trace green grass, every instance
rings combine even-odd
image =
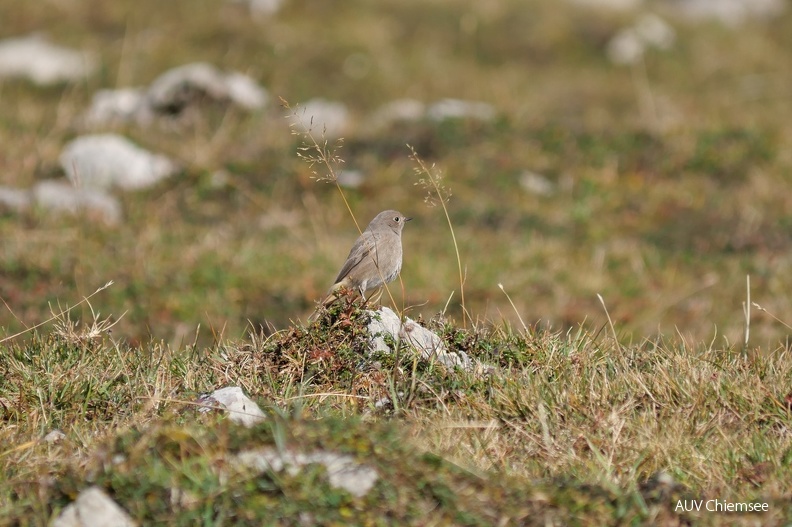
[[[168,68],[198,60],[250,74],[271,92],[272,105],[254,114],[211,104],[183,121],[116,129],[142,146],[175,157],[184,169],[154,189],[121,195],[125,221],[111,228],[86,218],[0,211],[0,339],[47,320],[111,280],[114,284],[70,312],[57,318],[0,346],[0,523],[43,525],[90,480],[102,486],[143,524],[261,524],[265,509],[293,525],[299,512],[316,505],[315,523],[364,524],[569,524],[782,523],[790,520],[790,327],[790,143],[792,14],[734,29],[667,18],[679,36],[673,50],[651,53],[634,69],[609,65],[604,52],[608,39],[634,17],[541,0],[344,2],[290,1],[273,19],[252,19],[244,7],[221,0],[39,3],[0,0],[0,39],[43,29],[54,42],[96,52],[101,68],[83,83],[42,88],[23,81],[0,81],[0,171],[4,185],[23,187],[61,175],[57,160],[63,144],[83,131],[77,120],[98,88],[146,85]],[[278,96],[295,105],[316,96],[345,102],[355,118],[336,155],[368,177],[362,187],[343,194],[360,224],[389,207],[416,218],[405,228],[402,282],[390,287],[396,306],[442,334],[447,345],[492,366],[491,370],[460,374],[414,359],[409,351],[365,358],[364,316],[353,306],[340,306],[316,325],[305,322],[358,234],[339,193],[297,155],[306,138],[290,134]],[[369,496],[358,500],[329,488],[319,468],[293,478],[268,475],[230,480],[218,468],[244,445],[279,445],[282,440],[294,448],[332,447],[375,464],[383,477]],[[364,122],[382,104],[404,96],[430,103],[446,96],[493,103],[499,115],[492,121],[419,121],[371,131]],[[240,385],[273,416],[252,433],[193,410],[196,395],[226,385]],[[672,507],[677,496],[772,503],[766,516],[677,515]],[[428,167],[435,166],[451,194],[446,211],[427,205],[408,143]],[[518,182],[526,169],[543,175],[557,187],[549,197],[530,194]],[[178,510],[165,511],[177,487],[198,498]],[[746,275],[751,279],[750,340],[744,347]],[[55,427],[66,432],[66,441],[51,446],[40,439]],[[119,466],[106,462],[112,451],[129,459]],[[112,327],[80,332],[105,318]]]

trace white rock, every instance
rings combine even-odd
[[[149,87],[147,93],[148,102],[154,110],[166,113],[177,113],[200,97],[206,97],[218,101],[229,101],[247,109],[261,108],[266,104],[268,96],[265,90],[247,76],[237,72],[226,74],[209,63],[190,63],[167,71],[155,79]]]
[[[555,185],[548,179],[544,176],[531,171],[524,171],[520,177],[520,184],[524,189],[533,194],[541,196],[549,196],[555,193]]]
[[[137,146],[122,136],[112,134],[83,135],[67,144],[60,156],[60,163],[67,176],[79,187],[105,189],[114,187],[126,190],[147,188],[177,172],[177,165],[165,156],[151,153]]]
[[[209,395],[205,396],[200,399],[203,404],[210,404],[214,403],[219,404],[229,412],[229,417],[233,422],[246,427],[252,427],[266,419],[265,414],[256,403],[246,396],[240,387],[228,387],[217,390]]]
[[[670,49],[674,45],[676,38],[676,31],[659,16],[652,14],[644,14],[633,25],[618,32],[609,42],[606,50],[608,58],[615,64],[632,64],[638,61],[644,54],[647,48],[654,48],[664,50]]]
[[[228,92],[228,96],[231,101],[242,108],[249,110],[254,110],[262,108],[267,104],[269,97],[268,92],[251,78],[248,76],[239,72],[230,72],[225,75],[225,80]]]
[[[252,14],[262,16],[269,16],[273,15],[279,11],[285,0],[233,0],[237,3],[247,4]]]
[[[435,360],[450,368],[459,367],[463,369],[470,369],[474,365],[465,352],[449,352],[438,335],[421,326],[413,320],[406,317],[403,324],[400,318],[392,309],[383,306],[378,311],[368,311],[371,316],[367,329],[371,337],[371,346],[375,351],[386,352],[392,351],[385,341],[385,336],[389,336],[395,341],[405,341],[417,351],[423,360]]]
[[[84,188],[77,188],[67,181],[48,180],[37,183],[32,189],[32,193],[35,204],[43,209],[55,212],[63,212],[73,214],[85,213],[98,215],[106,224],[113,225],[120,223],[122,216],[121,206],[117,199],[100,189]]]
[[[643,0],[568,0],[571,2],[582,6],[598,8],[603,8],[613,10],[622,11],[634,9],[642,4]]]
[[[339,185],[345,188],[356,189],[360,187],[365,182],[365,177],[360,170],[342,170],[337,173],[337,180]]]
[[[207,63],[192,63],[168,70],[153,81],[149,88],[125,88],[114,90],[101,90],[94,95],[91,106],[84,116],[85,123],[93,126],[123,122],[135,122],[146,125],[159,115],[173,116],[183,112],[187,107],[201,99],[206,98],[220,102],[229,102],[243,109],[252,111],[265,107],[269,98],[268,92],[248,76],[238,72],[225,73]]]
[[[672,48],[676,40],[676,33],[673,27],[668,24],[664,19],[654,14],[648,13],[641,16],[636,22],[634,26],[636,34],[641,38],[643,42],[649,46],[664,50]]]
[[[426,106],[423,102],[413,99],[406,98],[391,101],[382,105],[373,113],[369,119],[370,125],[375,128],[384,128],[398,122],[411,122],[418,121],[424,118],[426,114]]]
[[[620,31],[608,41],[606,52],[609,59],[612,63],[623,65],[636,63],[644,54],[646,45],[633,28],[628,28]]]
[[[448,98],[435,102],[428,107],[426,113],[429,118],[436,121],[440,121],[455,118],[465,118],[476,119],[486,121],[492,120],[496,114],[494,107],[487,103]]]
[[[285,470],[292,476],[296,475],[304,466],[317,463],[324,465],[327,470],[329,482],[332,487],[344,489],[354,496],[361,497],[367,494],[379,478],[377,471],[369,466],[360,464],[352,456],[323,451],[319,451],[307,454],[298,452],[280,451],[270,447],[243,451],[236,456],[236,464],[260,472],[270,471],[279,472]]]
[[[142,122],[147,121],[146,117],[150,117],[153,113],[148,108],[144,88],[122,88],[117,90],[104,89],[97,92],[93,96],[91,105],[84,117],[85,121],[90,125],[99,125],[107,123],[122,123],[136,120]]]
[[[0,77],[27,78],[40,85],[48,85],[68,81],[77,81],[83,79],[92,73],[96,65],[96,59],[91,55],[52,44],[40,35],[35,34],[24,37],[13,38],[0,41]]]
[[[288,117],[290,122],[303,131],[310,131],[318,141],[322,138],[333,139],[343,136],[350,126],[350,115],[346,105],[340,102],[329,101],[319,98],[315,98],[297,106]]]
[[[101,489],[97,487],[89,487],[81,492],[75,501],[66,507],[52,523],[51,527],[131,527],[137,525],[128,514]]]
[[[61,431],[57,429],[54,429],[44,436],[44,441],[48,443],[56,443],[66,438],[66,435]]]
[[[6,209],[15,212],[21,212],[30,208],[33,198],[30,190],[7,187],[0,187],[0,209]]]
[[[726,25],[735,27],[751,19],[768,19],[781,15],[787,8],[788,3],[782,0],[676,0],[666,2],[678,14],[693,21],[710,20],[716,20]]]

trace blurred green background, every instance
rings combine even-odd
[[[635,9],[614,9],[553,0],[395,0],[339,2],[288,0],[273,15],[254,15],[245,4],[219,0],[119,1],[67,0],[28,2],[0,0],[0,39],[43,31],[53,43],[95,53],[100,67],[84,81],[41,88],[25,80],[0,80],[0,183],[25,189],[40,180],[63,177],[57,159],[64,144],[81,133],[115,131],[146,148],[178,159],[184,169],[150,190],[121,193],[124,220],[110,227],[88,216],[63,216],[40,210],[0,215],[0,294],[5,302],[0,325],[8,334],[47,319],[53,309],[75,303],[110,279],[116,284],[92,299],[93,309],[105,316],[123,316],[113,334],[136,341],[154,338],[177,344],[198,337],[242,336],[249,323],[279,329],[309,314],[334,277],[358,233],[335,186],[315,180],[311,167],[296,155],[304,139],[291,133],[279,96],[294,106],[317,97],[346,104],[351,116],[337,155],[366,178],[360,187],[343,189],[362,227],[380,210],[394,208],[416,218],[404,231],[403,297],[411,316],[431,316],[444,309],[458,321],[462,318],[456,257],[442,209],[426,206],[407,144],[443,174],[466,277],[464,288],[468,314],[478,322],[517,322],[516,314],[497,284],[502,283],[525,322],[558,329],[606,322],[596,294],[602,294],[618,333],[635,341],[678,332],[700,341],[742,339],[747,275],[751,275],[752,299],[774,316],[754,310],[750,330],[754,344],[773,347],[786,339],[792,320],[790,259],[792,127],[792,13],[735,22],[686,18],[669,2],[636,2]],[[187,119],[99,128],[85,128],[80,119],[98,89],[147,85],[167,69],[198,60],[246,73],[270,91],[270,105],[255,113],[210,103]],[[488,103],[496,110],[494,118],[422,119],[376,127],[370,121],[381,105],[404,97],[429,104],[448,97]],[[659,16],[676,35],[668,50],[651,47],[633,64],[617,64],[608,58],[609,42],[649,12]],[[72,316],[91,316],[86,305]],[[403,301],[398,282],[393,295]]]

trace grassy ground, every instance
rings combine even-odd
[[[416,523],[419,511],[432,510],[437,522],[494,524],[502,518],[571,523],[732,521],[723,516],[677,517],[671,512],[671,495],[769,501],[774,511],[759,520],[772,525],[789,516],[789,407],[790,240],[791,108],[792,15],[735,29],[668,18],[677,31],[677,46],[666,52],[651,51],[637,67],[613,67],[604,56],[607,39],[635,17],[542,1],[289,2],[274,19],[252,19],[242,6],[217,0],[111,2],[0,2],[0,38],[44,29],[55,42],[95,52],[102,63],[97,74],[77,85],[40,88],[19,80],[0,82],[0,169],[3,184],[23,187],[61,174],[56,161],[64,142],[85,131],[77,122],[96,89],[147,84],[167,68],[198,60],[249,73],[271,91],[271,107],[253,114],[215,106],[182,122],[116,129],[141,145],[173,156],[186,168],[153,190],[122,195],[125,219],[118,227],[105,227],[86,218],[54,217],[43,211],[0,215],[0,295],[7,305],[0,318],[6,336],[37,323],[113,279],[114,284],[90,300],[94,310],[119,323],[89,342],[53,324],[2,345],[3,483],[0,505],[6,518],[42,524],[90,474],[138,518],[163,518],[123,484],[133,469],[144,471],[153,503],[165,493],[161,463],[144,468],[147,449],[182,433],[202,445],[271,442],[280,429],[298,445],[322,436],[345,451],[356,452],[334,431],[348,423],[350,437],[399,447],[358,454],[394,471],[372,498],[388,512],[414,503],[400,520]],[[335,186],[316,181],[296,152],[305,139],[291,135],[277,96],[296,104],[318,96],[346,103],[354,119],[339,151],[346,167],[362,170],[368,178],[360,189],[343,191],[361,224],[388,207],[417,218],[404,231],[403,285],[392,288],[398,307],[429,320],[445,310],[446,320],[431,323],[455,346],[496,367],[490,376],[452,374],[409,359],[383,359],[375,370],[358,370],[359,332],[301,325],[334,276],[357,233]],[[239,384],[279,415],[254,438],[224,425],[212,432],[180,401],[225,384]],[[448,97],[487,101],[499,112],[492,121],[413,122],[374,131],[365,122],[381,104],[406,96],[429,102]],[[446,220],[440,207],[428,207],[407,144],[443,173],[465,278],[465,317],[462,313],[458,265]],[[267,507],[313,502],[314,482],[280,482],[265,492]],[[208,496],[252,492],[247,482],[224,482],[217,472],[196,470]],[[165,462],[182,468],[217,465],[227,450],[206,447]],[[542,174],[557,186],[552,196],[538,196],[520,188],[520,175],[527,170]],[[121,468],[109,468],[96,457],[116,447],[133,461]],[[748,346],[744,350],[746,275],[750,275],[753,308]],[[185,525],[212,515],[204,502],[178,516]],[[36,441],[54,427],[63,429],[68,439],[56,447]],[[648,481],[668,473],[676,484],[662,498]],[[70,316],[90,322],[92,312],[84,302]],[[380,412],[372,403],[388,394],[396,404]],[[340,510],[334,500],[325,509],[329,523]],[[352,510],[368,512],[373,504],[352,501]]]

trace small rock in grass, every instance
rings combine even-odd
[[[117,225],[122,219],[121,206],[117,199],[100,189],[84,188],[77,188],[67,181],[48,180],[37,183],[32,190],[33,199],[36,205],[45,210],[56,212],[63,212],[71,214],[80,214],[95,215],[109,225]]]
[[[131,527],[137,525],[128,514],[99,487],[90,487],[80,492],[76,500],[65,508],[61,513],[52,523],[52,527]]]
[[[692,21],[715,20],[732,27],[736,27],[752,19],[770,19],[780,16],[788,8],[788,2],[782,0],[674,0],[665,2],[677,14]]]
[[[552,181],[540,174],[530,171],[524,171],[519,180],[520,184],[526,191],[539,196],[552,196],[555,192],[556,188]]]
[[[229,417],[232,422],[248,427],[254,426],[265,420],[266,416],[257,404],[245,395],[240,387],[226,387],[215,391],[211,394],[200,397],[200,401],[204,404],[210,404],[215,403],[220,405],[229,412]],[[209,411],[207,406],[203,411]]]
[[[394,123],[419,121],[425,117],[426,113],[426,106],[423,102],[413,99],[406,98],[391,101],[380,106],[371,116],[368,121],[370,126],[376,130],[386,128]]]
[[[0,209],[2,209],[14,212],[22,212],[29,209],[33,202],[33,196],[29,189],[22,189],[7,187],[0,187]]]
[[[290,110],[289,121],[299,129],[305,132],[311,132],[318,142],[323,138],[330,139],[340,138],[350,127],[350,115],[346,105],[340,102],[329,101],[319,98],[314,98]]]
[[[608,43],[606,52],[609,59],[615,64],[633,64],[642,58],[647,48],[666,50],[672,47],[676,39],[676,31],[660,17],[653,14],[644,14],[633,25],[618,32]]]
[[[268,97],[266,91],[247,76],[237,72],[225,74],[211,64],[199,62],[188,64],[168,70],[153,81],[146,93],[147,102],[157,112],[168,114],[178,114],[186,107],[203,97],[222,102],[227,101],[249,110],[261,108],[266,104]]]
[[[406,341],[419,352],[422,359],[427,360],[436,360],[448,368],[458,367],[467,370],[475,366],[465,352],[451,352],[447,350],[441,338],[431,331],[421,326],[412,319],[405,317],[404,323],[392,309],[383,306],[378,311],[370,311],[371,318],[368,327],[368,331],[371,336],[371,345],[374,351],[387,352],[392,351],[383,337],[388,336],[396,341]]]
[[[126,190],[141,189],[151,186],[175,173],[177,169],[177,164],[165,156],[151,153],[137,146],[122,136],[112,134],[83,135],[67,144],[60,156],[60,163],[69,179],[79,187],[99,189],[118,188]]]
[[[449,119],[474,119],[484,121],[491,121],[496,115],[495,109],[491,104],[483,102],[468,101],[457,99],[449,98],[435,102],[428,107],[426,113],[428,118],[435,121],[441,121]]]
[[[268,92],[251,78],[239,72],[224,72],[210,64],[201,62],[188,64],[168,70],[155,79],[149,87],[99,90],[93,97],[91,106],[82,118],[90,126],[134,122],[145,126],[158,117],[180,115],[203,100],[232,104],[245,110],[252,111],[265,107],[269,99]]]
[[[44,441],[48,443],[57,443],[66,438],[66,435],[61,431],[57,429],[54,429],[44,436]]]
[[[357,462],[353,456],[324,451],[317,451],[310,453],[279,451],[271,447],[242,451],[236,457],[236,464],[262,473],[267,471],[280,472],[285,470],[292,476],[296,475],[304,466],[317,463],[326,466],[329,482],[332,487],[344,489],[354,496],[359,497],[365,496],[379,479],[379,474],[375,469]]]
[[[96,66],[96,59],[90,54],[58,46],[49,42],[46,38],[38,34],[33,34],[25,37],[11,38],[0,41],[0,77],[11,78],[26,78],[39,85],[50,85],[62,82],[70,82],[82,80],[92,73]]]
[[[351,189],[357,189],[364,183],[365,177],[361,171],[357,170],[341,170],[337,175],[337,181],[340,186]]]
[[[84,116],[85,122],[90,125],[116,124],[134,121],[144,124],[151,120],[153,113],[147,106],[144,88],[122,88],[113,90],[109,89],[102,89],[95,93],[90,107]]]

